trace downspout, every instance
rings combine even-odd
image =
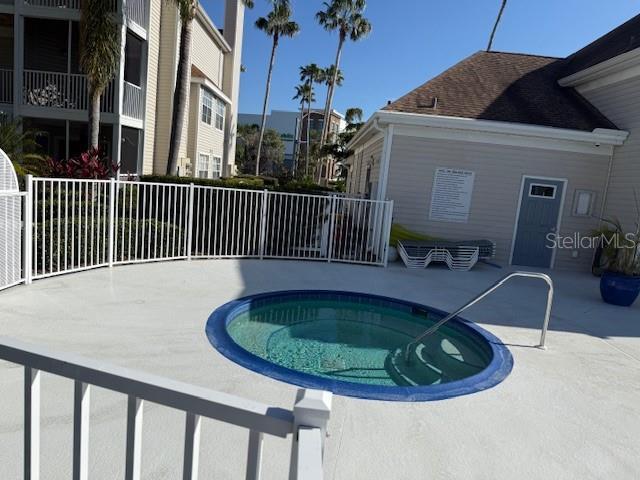
[[[600,230],[604,223],[604,219],[607,200],[611,181],[614,160],[615,148],[616,147],[612,147],[612,151],[610,155],[608,169],[603,196],[601,204],[601,208],[599,217],[598,228]],[[597,249],[593,249],[592,256],[592,266],[595,262]]]
[[[379,126],[379,119],[375,117],[372,127],[385,135],[384,139],[382,157],[381,161],[379,179],[377,196],[376,200],[384,200],[387,196],[388,177],[389,173],[391,152],[394,133],[394,125],[390,124],[384,129]]]
[[[615,147],[612,147],[612,152],[610,155],[608,169],[605,186],[602,199],[599,224],[599,229],[602,225],[605,214],[606,205],[611,182],[615,150]]]

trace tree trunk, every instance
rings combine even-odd
[[[310,137],[311,111],[312,104],[311,103],[311,99],[308,100],[307,113],[306,136],[306,151],[305,176],[309,176],[310,149],[311,149]]]
[[[328,138],[330,129],[330,117],[336,84],[343,47],[345,40],[345,35],[341,33],[335,60],[335,71],[328,91],[324,114],[323,125],[323,131],[321,139],[321,145],[323,147]]]
[[[99,148],[99,139],[100,117],[100,101],[101,97],[100,92],[96,91],[92,86],[90,89],[90,106],[88,112],[89,148]]]
[[[502,3],[492,31],[490,37],[487,48],[487,51],[491,51],[495,35],[500,22],[502,17],[506,6],[507,0],[502,0]]]
[[[176,76],[176,82],[173,100],[173,106],[171,130],[168,159],[166,171],[167,175],[177,175],[178,158],[184,123],[184,119],[186,110],[190,63],[191,42],[193,23],[193,19],[181,21],[180,44],[179,57]]]
[[[278,37],[274,36],[269,66],[264,100],[261,125],[256,160],[255,176],[260,176],[260,161],[262,146],[266,125],[266,118],[269,99],[272,75],[275,58],[275,55],[278,44]]]
[[[294,161],[292,171],[294,177],[295,177],[300,160],[302,139],[302,128],[304,117],[304,98],[303,98],[300,105],[300,114],[298,124],[297,141],[297,145],[294,154]]]

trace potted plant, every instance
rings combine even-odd
[[[632,306],[640,294],[640,209],[638,209],[638,216],[635,223],[636,227],[635,232],[625,232],[620,221],[616,219],[610,220],[603,220],[610,226],[597,232],[601,243],[601,265],[604,267],[600,283],[600,289],[603,300],[608,303],[621,306]]]

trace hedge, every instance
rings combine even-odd
[[[67,268],[79,268],[107,262],[108,219],[103,216],[91,220],[91,217],[76,217],[72,223],[70,218],[66,226],[66,239],[64,219],[34,223],[34,267],[37,263],[37,273],[50,273],[65,269],[65,259]],[[150,219],[120,221],[114,235],[116,256],[113,261],[125,261],[144,258],[149,259],[164,257],[165,255],[172,256],[171,249],[175,232],[176,243],[175,254],[178,255],[183,244],[177,239],[183,239],[183,230],[175,225]],[[137,249],[135,244],[136,230],[139,238]],[[131,250],[129,255],[129,235],[131,231]],[[87,262],[85,265],[85,251],[87,256]],[[85,220],[87,225],[85,234]],[[58,238],[58,227],[60,234]]]

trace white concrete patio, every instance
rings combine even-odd
[[[495,388],[472,395],[431,403],[392,403],[335,397],[325,462],[327,479],[581,479],[637,479],[640,465],[640,304],[628,310],[607,305],[600,300],[597,279],[592,276],[555,272],[556,300],[545,352],[531,347],[538,342],[546,295],[544,285],[535,280],[518,280],[465,314],[509,344],[516,363],[510,376]],[[52,278],[0,292],[0,334],[285,407],[292,407],[296,388],[246,370],[222,357],[209,345],[203,329],[210,313],[221,304],[239,296],[271,290],[317,288],[362,291],[412,300],[450,311],[507,272],[484,265],[464,274],[436,267],[412,272],[395,263],[387,269],[335,264],[283,261],[226,260],[161,263],[102,269]],[[42,479],[71,478],[73,382],[45,375],[42,384]],[[90,479],[122,478],[124,470],[126,397],[97,389],[91,393]],[[182,469],[183,414],[150,403],[145,411],[143,438],[143,479],[178,479]],[[22,478],[22,367],[0,362],[0,462],[3,479]],[[200,478],[244,478],[247,430],[203,420]],[[283,479],[287,476],[289,441],[267,438],[264,454],[265,479]]]

